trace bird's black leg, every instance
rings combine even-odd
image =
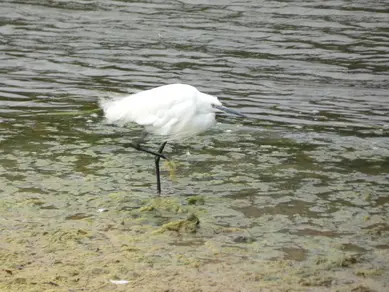
[[[161,190],[160,175],[160,170],[159,166],[160,158],[166,158],[162,153],[165,146],[166,146],[167,142],[166,141],[161,144],[161,145],[158,152],[159,155],[155,155],[155,162],[156,170],[157,186],[157,190],[159,195],[161,194]]]
[[[164,147],[166,146],[167,142],[163,142],[160,147],[158,151],[158,152],[153,151],[146,148],[142,147],[140,143],[127,143],[122,145],[125,147],[130,147],[143,152],[151,154],[155,156],[156,173],[157,183],[157,189],[159,196],[161,193],[160,173],[159,163],[161,158],[165,159],[169,159],[163,154]]]
[[[125,147],[130,147],[136,149],[136,150],[151,154],[157,157],[165,159],[169,159],[160,151],[161,152],[156,152],[143,147],[140,143],[126,143],[122,145]],[[166,143],[165,142],[165,145],[163,144],[165,147]],[[163,146],[162,149],[163,151]]]

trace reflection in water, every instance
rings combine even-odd
[[[341,280],[346,278],[356,285],[366,276],[372,281],[367,286],[378,291],[385,291],[389,261],[384,252],[388,250],[389,158],[388,38],[387,31],[388,8],[386,1],[285,2],[281,1],[199,1],[14,1],[2,1],[0,16],[0,152],[1,213],[0,226],[11,244],[2,246],[10,255],[21,239],[16,236],[28,237],[35,253],[39,234],[55,234],[41,246],[53,246],[73,237],[89,248],[101,249],[106,242],[127,252],[147,252],[143,259],[165,259],[170,266],[173,256],[181,252],[205,263],[233,262],[239,270],[244,255],[256,264],[265,259],[287,259],[311,263],[325,263],[326,267],[358,266],[352,275],[340,273],[318,282],[298,282],[306,286],[350,285]],[[220,124],[205,135],[167,148],[168,154],[178,162],[177,181],[163,181],[168,188],[163,196],[177,198],[184,206],[188,195],[203,195],[206,203],[200,209],[200,228],[194,238],[161,239],[148,246],[148,238],[142,238],[143,247],[122,247],[135,240],[119,236],[149,233],[139,228],[153,228],[167,222],[172,215],[157,208],[156,218],[143,218],[142,207],[154,196],[152,165],[148,157],[122,148],[119,143],[130,141],[141,133],[137,127],[120,128],[107,125],[100,116],[81,112],[96,109],[98,98],[129,93],[173,82],[188,83],[207,93],[217,95],[222,102],[247,114],[250,119],[242,120],[219,117]],[[50,252],[42,247],[40,257],[45,260]],[[223,259],[215,256],[224,245]],[[318,260],[314,259],[327,255],[337,259]],[[364,260],[356,260],[354,253],[362,254]],[[266,275],[262,281],[278,281]],[[148,146],[156,147],[158,141],[151,141]],[[104,207],[108,212],[95,212]],[[163,206],[168,210],[181,210]]]

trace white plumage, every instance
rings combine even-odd
[[[161,158],[166,159],[168,158],[162,153],[167,141],[178,140],[204,132],[209,128],[215,124],[215,112],[222,111],[242,116],[239,112],[229,109],[223,106],[217,97],[200,92],[193,86],[182,84],[170,84],[144,91],[139,92],[120,99],[111,99],[101,100],[100,105],[108,122],[123,125],[132,122],[144,126],[145,130],[151,134],[163,136],[164,140],[158,151],[154,151],[144,148],[139,141],[136,143],[127,143],[123,146],[130,147],[154,155],[155,159],[157,183],[157,190],[160,195],[161,189],[159,163]]]
[[[144,126],[146,131],[155,135],[165,136],[165,140],[171,140],[180,139],[198,134],[206,130],[215,124],[215,112],[219,110],[214,106],[221,106],[221,102],[214,96],[203,93],[199,91],[194,87],[186,84],[170,84],[133,94],[118,100],[103,100],[101,104],[108,122],[123,125],[132,122]]]

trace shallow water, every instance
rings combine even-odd
[[[199,137],[167,148],[168,155],[177,162],[176,177],[173,181],[165,168],[162,187],[165,199],[173,198],[186,208],[188,196],[201,195],[206,203],[193,210],[200,219],[199,231],[185,238],[155,238],[153,244],[161,249],[150,257],[159,256],[166,265],[175,267],[160,250],[189,255],[202,263],[211,247],[226,248],[224,261],[238,265],[248,256],[253,262],[289,260],[312,266],[323,257],[360,257],[349,283],[343,282],[345,275],[334,272],[328,281],[300,285],[334,289],[343,285],[362,285],[381,291],[389,286],[387,273],[361,273],[360,270],[389,271],[389,108],[388,7],[386,1],[326,1],[295,2],[273,1],[138,1],[3,1],[0,10],[0,142],[1,230],[5,255],[26,247],[19,237],[74,228],[102,234],[113,226],[123,234],[132,228],[118,227],[127,216],[142,216],[135,212],[155,196],[153,158],[122,147],[121,143],[134,139],[140,132],[137,127],[119,128],[105,124],[101,116],[82,112],[96,108],[100,97],[125,94],[173,82],[188,83],[205,92],[216,95],[227,105],[248,114],[248,119],[220,116],[218,126]],[[183,216],[174,213],[145,219],[146,225],[156,227]],[[7,285],[15,285],[14,275],[4,275]],[[35,241],[29,247],[35,251],[45,243]],[[231,228],[227,233],[210,232],[219,228]],[[232,257],[238,248],[244,250],[242,257]],[[4,268],[16,269],[8,257]],[[97,213],[98,208],[106,208],[107,212]],[[39,257],[43,259],[48,255],[44,251]],[[157,147],[153,140],[148,146]]]

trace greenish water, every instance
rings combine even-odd
[[[88,291],[122,290],[157,291],[173,287],[179,291],[240,291],[389,291],[389,182],[388,9],[384,0],[373,3],[340,1],[303,3],[275,1],[216,2],[164,1],[135,2],[105,1],[2,1],[0,18],[0,291],[63,291],[82,287]],[[217,126],[201,136],[167,147],[167,154],[178,164],[173,181],[166,166],[162,175],[162,198],[156,198],[153,158],[120,146],[140,135],[138,127],[121,128],[107,125],[99,114],[82,113],[96,108],[99,97],[120,95],[173,82],[189,83],[208,93],[217,95],[225,104],[248,114],[247,120],[221,116]],[[128,279],[130,284],[121,286],[110,283],[109,279]],[[147,144],[152,148],[158,148],[158,139]]]

